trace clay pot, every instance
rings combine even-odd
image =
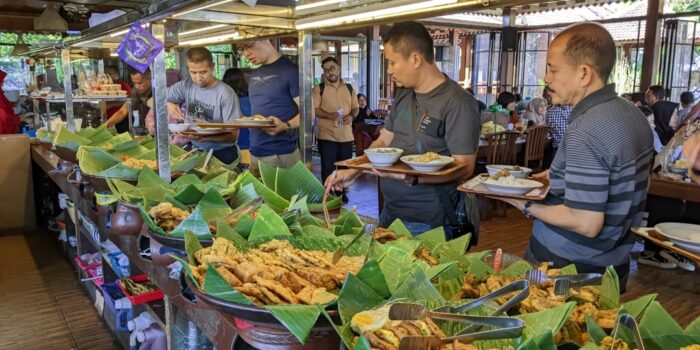
[[[281,325],[278,327],[272,327],[268,324],[261,324],[254,322],[244,321],[238,318],[234,318],[238,331],[238,336],[251,346],[261,349],[298,350],[315,349],[313,350],[330,349],[339,349],[340,345],[340,338],[331,326],[313,328],[304,345],[300,344],[294,336],[285,328]]]
[[[143,220],[139,211],[136,207],[125,203],[118,202],[116,211],[111,216],[111,229],[112,233],[122,235],[138,235],[143,225]]]

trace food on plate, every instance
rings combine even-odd
[[[513,310],[522,314],[544,311],[558,306],[570,301],[575,301],[576,305],[559,333],[554,336],[557,343],[564,343],[568,341],[572,341],[578,344],[584,344],[588,338],[585,315],[591,316],[602,328],[610,330],[614,328],[616,321],[617,309],[603,310],[599,308],[600,291],[595,287],[589,286],[570,288],[568,296],[555,296],[553,282],[549,280],[541,286],[530,284],[528,297]],[[461,292],[454,296],[454,300],[477,298],[482,297],[520,279],[520,278],[495,275],[490,275],[482,279],[477,279],[473,274],[467,274],[461,288]],[[559,269],[549,269],[545,263],[538,268],[546,272],[548,276],[556,276],[560,274]],[[496,299],[497,304],[502,305],[516,293]]]
[[[129,294],[133,296],[139,295],[147,293],[158,290],[158,287],[149,281],[141,282],[136,282],[129,278],[119,279],[120,283]]]
[[[689,167],[688,163],[683,159],[679,159],[675,161],[673,165],[673,168],[684,169],[688,169]]]
[[[501,125],[493,122],[493,121],[489,121],[487,122],[482,124],[481,131],[481,138],[485,138],[487,134],[489,134],[506,131],[506,129]]]
[[[606,336],[602,341],[600,347],[601,350],[630,350],[630,348],[628,344],[623,340],[618,338],[613,341],[613,337],[609,336]]]
[[[511,174],[510,170],[504,169],[492,175],[487,177],[484,183],[504,186],[525,187],[533,187],[541,186],[541,183],[531,180],[518,178]]]
[[[377,153],[399,153],[400,151],[399,149],[391,148],[375,148],[377,149],[373,149],[372,152]],[[366,149],[365,151],[367,151]]]
[[[260,115],[252,115],[254,116],[243,117],[239,118],[242,120],[251,121],[268,121],[268,118],[264,116]]]
[[[424,261],[425,262],[430,266],[434,266],[439,264],[439,262],[436,258],[432,256],[430,252],[426,247],[425,245],[421,245],[418,249],[415,250],[414,255],[417,258]]]
[[[396,233],[388,229],[379,227],[372,232],[372,238],[380,243],[385,243],[389,241],[393,241],[398,239]]]
[[[216,238],[211,246],[197,251],[194,255],[197,264],[190,266],[194,276],[203,289],[208,267],[210,263],[233,288],[245,295],[257,305],[288,304],[326,304],[337,300],[337,295],[330,292],[339,289],[348,273],[358,273],[365,258],[343,256],[337,264],[332,264],[333,253],[318,251],[306,251],[295,248],[287,241],[273,240],[261,245],[256,249],[250,249],[244,252],[238,250],[228,239]]]
[[[171,202],[163,202],[149,209],[148,213],[157,225],[167,232],[174,230],[178,225],[190,215],[190,212],[176,207]]]
[[[136,169],[141,169],[145,167],[152,168],[150,169],[157,170],[157,161],[153,160],[138,159],[133,157],[127,156],[120,156],[121,163],[125,166]]]
[[[514,172],[522,171],[522,168],[520,166],[516,165],[511,168],[505,168],[508,169],[510,171],[516,171]]]
[[[389,320],[389,313],[390,305],[386,305],[376,309],[368,310],[357,313],[351,318],[350,327],[355,333],[366,337],[372,349],[393,350],[397,350],[402,338],[408,336],[435,336],[439,338],[444,338],[445,334],[441,330],[429,317],[421,320]],[[444,345],[439,349],[443,350],[476,350],[476,347],[455,341],[455,342]],[[357,343],[359,336],[353,337],[352,346]]]
[[[412,161],[421,163],[425,163],[440,159],[440,155],[434,152],[427,152],[423,154],[413,157]]]

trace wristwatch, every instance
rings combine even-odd
[[[290,121],[284,121],[284,125],[285,123],[288,128],[288,130],[292,129],[292,127],[290,123],[288,122]]]
[[[532,200],[527,200],[529,201],[526,201],[523,207],[522,212],[525,217],[530,220],[534,219],[534,218],[530,211],[530,207],[532,206],[533,202]]]
[[[419,182],[419,177],[415,175],[413,175],[411,179],[411,184],[410,182],[409,186],[414,186],[418,184]]]

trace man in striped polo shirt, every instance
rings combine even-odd
[[[548,261],[559,267],[574,263],[580,272],[603,272],[606,266],[613,265],[617,271],[624,291],[629,270],[629,254],[634,242],[630,227],[640,225],[646,197],[653,149],[652,135],[645,116],[633,104],[616,95],[614,84],[606,84],[616,59],[615,44],[610,34],[600,25],[593,23],[582,23],[568,28],[559,34],[551,44],[547,56],[548,71],[545,78],[554,104],[573,106],[566,131],[550,169],[534,177],[549,178],[551,186],[550,194],[544,203],[534,204],[530,201],[507,200],[535,222],[525,258],[539,262]]]

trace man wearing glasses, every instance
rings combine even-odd
[[[327,177],[335,170],[335,162],[352,158],[354,139],[352,131],[352,120],[358,115],[359,107],[357,96],[351,85],[344,82],[340,77],[340,66],[335,57],[328,57],[321,61],[325,79],[313,89],[312,95],[315,115],[318,119],[317,134],[318,146],[321,159],[321,165],[322,181],[326,181]],[[342,193],[343,199],[347,198]]]

